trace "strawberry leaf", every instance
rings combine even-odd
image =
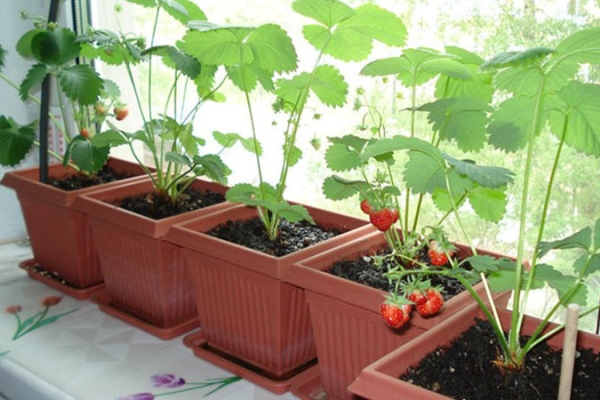
[[[488,122],[487,113],[492,109],[484,102],[474,98],[450,98],[429,103],[419,107],[419,110],[428,112],[428,119],[433,125],[433,130],[439,132],[440,137],[445,140],[450,141],[454,139],[461,150],[468,151],[474,151],[482,149],[486,141],[487,137],[486,126]]]
[[[35,137],[35,130],[37,123],[35,122],[31,124],[22,126],[18,124],[13,120],[4,116],[0,116],[0,164],[9,166],[13,166],[22,161],[32,148]]]
[[[26,101],[32,89],[40,87],[45,79],[49,72],[48,67],[43,64],[34,64],[29,70],[26,75],[19,88],[19,94],[22,101]]]
[[[476,214],[483,219],[491,222],[498,223],[504,216],[508,202],[505,190],[495,189],[478,186],[468,192],[468,200]]]
[[[293,223],[303,221],[307,221],[314,224],[314,221],[305,207],[301,205],[291,205],[285,201],[281,201],[275,204],[277,206],[265,207],[278,215],[282,218],[288,221]]]
[[[513,182],[513,172],[505,168],[492,166],[486,166],[478,165],[471,161],[459,160],[446,154],[442,154],[447,163],[452,166],[461,174],[465,175],[475,182],[482,186],[490,188],[499,188]]]
[[[571,82],[558,93],[558,98],[562,101],[563,105],[562,109],[558,112],[553,112],[550,117],[550,124],[552,133],[560,139],[565,130],[567,133],[565,139],[566,143],[579,151],[596,157],[600,157],[600,104],[598,100],[600,97],[600,86],[593,84],[586,84],[578,82]]]
[[[88,65],[84,64],[80,64],[65,68],[59,71],[57,76],[62,90],[66,96],[82,105],[92,105],[96,103],[102,92],[103,86],[103,79]]]
[[[246,51],[250,51],[254,56],[257,64],[259,68],[272,74],[274,72],[280,73],[294,71],[297,67],[297,55],[291,39],[287,34],[279,25],[271,24],[267,24],[259,27],[251,33],[244,44],[247,49]]]
[[[148,54],[160,56],[166,66],[179,71],[192,80],[196,79],[201,70],[201,66],[197,59],[172,46],[156,46],[146,50],[141,54],[145,55]]]
[[[95,135],[90,139],[93,145],[97,147],[112,147],[127,144],[128,142],[127,138],[116,130],[111,129],[100,133]]]
[[[358,61],[366,59],[372,49],[374,40],[390,45],[397,46],[403,45],[406,37],[406,29],[400,19],[392,13],[374,5],[366,5],[358,7],[354,10],[341,2],[333,2],[325,0],[297,0],[292,6],[295,11],[323,24],[321,25],[304,25],[303,34],[306,40],[319,51],[343,61]]]
[[[160,0],[160,4],[165,11],[174,18],[183,24],[185,24],[192,20],[207,20],[206,16],[202,10],[193,1],[187,0]]]
[[[358,151],[342,143],[332,143],[327,149],[325,155],[325,159],[328,167],[332,170],[337,172],[348,171],[360,167],[363,163],[360,158]]]
[[[473,269],[480,273],[486,273],[498,270],[498,264],[499,260],[493,257],[485,255],[477,255],[469,257],[464,262],[468,262]]]
[[[517,66],[523,66],[538,65],[551,54],[555,52],[555,50],[547,47],[535,47],[521,51],[515,51],[503,52],[496,55],[484,62],[481,66],[482,69],[500,69]]]
[[[198,176],[206,176],[212,180],[224,184],[227,182],[227,176],[231,174],[231,170],[229,169],[218,155],[211,154],[203,156],[195,155],[193,158],[193,163],[200,166],[202,168],[195,168],[194,173]]]
[[[77,37],[75,33],[69,29],[65,28],[60,29],[46,30],[38,33],[31,38],[31,48],[32,54],[36,60],[45,64],[55,66],[60,66],[69,63],[79,56],[81,48],[80,44],[76,41]]]
[[[331,107],[339,107],[345,104],[348,90],[348,86],[344,79],[343,75],[334,67],[330,65],[321,65],[315,69],[313,77],[310,73],[303,72],[290,79],[279,79],[276,83],[277,89],[275,90],[276,94],[282,98],[286,104],[293,105],[290,109],[302,109],[303,94],[308,86],[322,103]]]
[[[251,137],[249,138],[245,138],[235,133],[229,133],[225,134],[217,131],[213,131],[213,136],[218,143],[222,146],[226,148],[231,148],[238,142],[248,151],[253,154],[260,156],[264,153],[260,142],[255,140]]]
[[[341,200],[349,198],[359,193],[364,193],[368,192],[370,188],[367,182],[363,181],[351,181],[335,175],[326,178],[323,183],[322,188],[324,194],[327,199],[334,200]]]
[[[551,287],[555,289],[561,299],[564,297],[568,290],[577,285],[579,286],[574,295],[573,295],[568,299],[564,299],[569,303],[575,303],[583,306],[586,305],[587,299],[587,288],[579,282],[575,276],[565,275],[550,265],[544,264],[538,264],[535,270],[534,277],[534,287],[542,287],[546,283]]]
[[[32,50],[32,38],[38,34],[46,31],[43,29],[32,29],[21,36],[18,41],[16,45],[16,49],[19,54],[24,58],[29,59],[34,57]]]
[[[447,54],[457,57],[457,61],[461,62],[471,73],[471,79],[463,79],[443,74],[440,75],[436,83],[435,95],[436,99],[456,97],[470,97],[479,99],[486,103],[490,103],[494,92],[494,88],[492,84],[492,73],[486,72],[482,72],[479,67],[483,63],[483,59],[474,53],[470,52],[458,47],[449,46],[445,48]]]
[[[539,244],[538,249],[539,257],[542,257],[552,250],[581,249],[588,251],[592,244],[592,228],[587,227],[563,239],[554,241],[544,241]]]
[[[70,142],[65,154],[65,159],[69,158],[82,170],[88,172],[95,172],[102,168],[104,164],[105,164],[109,154],[109,147],[97,147],[89,140],[81,136],[77,136]]]
[[[525,148],[532,130],[531,121],[531,117],[535,106],[533,98],[512,97],[501,103],[491,117],[491,121],[488,127],[490,133],[489,142],[494,146],[507,152],[513,152]]]
[[[423,84],[440,74],[455,78],[464,80],[471,79],[472,75],[471,70],[461,63],[456,56],[439,53],[438,51],[425,48],[417,48],[415,49],[406,49],[400,57],[387,58],[374,61],[368,64],[361,70],[361,74],[371,76],[378,76],[394,74],[405,86],[410,87]]]
[[[254,59],[252,52],[240,52],[240,48],[242,43],[253,30],[252,28],[238,27],[222,28],[214,24],[193,22],[194,24],[189,24],[191,28],[196,29],[190,31],[185,35],[181,44],[181,48],[187,53],[199,60],[201,64],[215,65],[234,66],[241,64],[251,63]],[[243,59],[240,60],[240,54],[243,54]]]
[[[436,188],[446,189],[446,183],[444,173],[445,169],[445,165],[432,158],[427,154],[415,151],[409,151],[409,161],[405,164],[404,179],[407,187],[411,188],[414,192],[423,194],[428,193],[433,193]],[[457,195],[457,193],[452,194]]]
[[[0,45],[0,71],[1,71],[5,64],[5,52],[4,48]]]

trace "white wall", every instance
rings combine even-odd
[[[25,76],[31,63],[22,59],[15,49],[15,45],[22,34],[33,27],[32,22],[21,18],[21,12],[25,11],[32,15],[48,16],[50,1],[46,0],[21,0],[17,1],[3,1],[0,16],[0,42],[7,53],[2,71],[6,75],[13,81],[19,84]],[[10,189],[0,186],[0,243],[8,242],[21,239],[27,236],[19,205],[15,193]],[[0,114],[10,116],[20,123],[28,123],[39,118],[39,107],[31,102],[23,103],[20,99],[16,90],[3,81],[0,81]],[[38,157],[35,149],[26,159],[13,169],[18,169],[30,166],[36,166]],[[0,166],[0,179],[13,168]],[[60,6],[62,11],[67,6],[63,1]]]

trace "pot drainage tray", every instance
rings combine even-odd
[[[32,279],[42,283],[67,295],[78,300],[87,300],[96,293],[106,288],[103,282],[96,285],[85,288],[77,288],[55,274],[46,270],[33,259],[30,259],[20,262],[19,267],[27,272],[29,277]]]

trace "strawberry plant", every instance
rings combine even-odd
[[[568,169],[561,169],[561,155],[567,145],[586,156],[600,157],[600,133],[598,129],[600,84],[585,82],[585,66],[600,64],[600,28],[589,28],[580,31],[561,41],[555,48],[537,47],[525,50],[501,53],[482,63],[481,68],[494,74],[493,81],[499,100],[488,125],[489,141],[492,145],[507,152],[523,152],[525,162],[519,207],[519,222],[516,260],[500,259],[475,254],[467,260],[483,281],[487,290],[488,303],[476,293],[470,280],[463,273],[454,274],[465,286],[485,313],[497,336],[501,349],[498,360],[490,360],[504,370],[516,370],[523,368],[530,350],[564,327],[564,322],[552,330],[546,331],[548,324],[570,302],[586,306],[586,297],[592,275],[600,269],[600,219],[563,239],[549,240],[545,234],[546,222],[556,213],[571,212],[559,206],[552,207],[552,194],[556,177],[561,173],[568,173]],[[545,311],[534,333],[522,342],[520,336],[527,302],[532,290],[547,287],[555,291],[557,300]],[[543,200],[539,207],[540,213],[534,216],[528,213],[531,193],[533,163],[540,154],[540,147],[552,147],[555,153],[545,184]],[[490,291],[512,290],[514,294],[512,316],[509,326],[503,326],[497,316],[496,307]],[[571,274],[563,273],[552,264],[552,258],[545,258],[549,253],[573,248],[580,252],[571,265]],[[455,196],[449,196],[449,203],[456,221],[470,243]],[[530,229],[537,229],[536,240],[532,243],[527,243],[526,231]],[[414,273],[447,274],[444,270],[422,270]],[[598,309],[598,305],[584,308],[581,317]],[[411,271],[397,271],[396,279],[412,273]],[[452,189],[451,180],[446,179],[447,188]],[[451,259],[452,264],[460,271],[460,265]],[[386,153],[382,150],[370,154],[379,155]]]
[[[1,71],[4,66],[4,50],[0,45],[0,78],[18,91],[22,100],[42,104],[33,93],[40,88],[46,78],[55,81],[59,92],[57,98],[61,115],[60,120],[50,113],[49,118],[66,143],[64,155],[49,151],[52,156],[84,173],[92,173],[100,169],[106,162],[110,148],[107,143],[95,140],[95,134],[100,131],[105,119],[94,107],[96,103],[104,101],[113,101],[121,94],[113,82],[102,79],[90,65],[77,62],[83,48],[82,39],[74,31],[45,21],[36,21],[35,28],[27,32],[19,39],[16,49],[22,57],[34,60],[34,64],[28,71],[24,80],[19,85]],[[22,124],[3,114],[0,118],[0,164],[14,166],[24,159],[34,145],[40,145],[36,138],[37,122]]]
[[[205,15],[199,7],[190,1],[128,0],[132,3],[155,10],[155,15],[152,36],[149,40],[142,36],[99,29],[93,30],[86,35],[87,43],[82,51],[88,58],[96,58],[110,65],[122,66],[130,81],[135,97],[135,107],[142,120],[142,126],[137,132],[126,132],[111,123],[110,129],[97,136],[104,143],[115,145],[128,145],[137,161],[151,179],[157,194],[175,204],[196,176],[207,176],[213,180],[224,183],[230,171],[217,154],[200,154],[200,146],[205,145],[205,139],[193,135],[193,122],[201,105],[217,97],[217,92],[222,82],[215,82],[215,68],[201,63],[178,46],[155,44],[154,33],[161,20],[159,16],[164,12],[182,24],[195,20],[206,20]],[[155,94],[158,90],[152,73],[158,60],[172,70],[172,79],[166,98],[162,100],[161,109],[155,110]],[[149,98],[146,104],[141,98],[142,87],[134,71],[143,63],[147,63],[150,72],[144,86]],[[118,102],[113,105],[114,118],[118,121],[125,119],[131,113],[127,105]],[[142,143],[144,149],[149,149],[156,172],[152,172],[143,162],[140,150],[135,143]],[[118,5],[115,10],[118,21],[121,9]],[[195,92],[196,96],[190,100],[189,92]]]
[[[479,72],[479,66],[484,60],[469,52],[456,48],[448,48],[446,53],[420,48],[402,50],[402,56],[372,61],[361,70],[363,74],[373,76],[393,75],[405,88],[409,102],[403,112],[409,113],[410,127],[405,134],[391,134],[383,123],[383,117],[375,107],[370,105],[363,90],[357,91],[361,99],[355,103],[355,110],[367,109],[358,129],[361,133],[329,138],[330,144],[326,152],[327,166],[336,173],[324,180],[323,191],[326,197],[333,200],[341,200],[358,196],[361,200],[361,209],[368,214],[371,223],[384,232],[391,254],[385,257],[396,267],[390,267],[390,278],[402,280],[409,269],[417,281],[427,279],[426,270],[448,265],[454,250],[441,227],[454,208],[468,203],[478,216],[489,221],[500,221],[506,207],[506,188],[512,181],[512,172],[503,168],[479,165],[471,160],[460,160],[443,150],[455,146],[460,150],[475,153],[485,145],[492,97],[491,74]],[[439,211],[439,219],[434,225],[420,226],[420,214],[427,197]],[[416,89],[436,79],[430,102],[423,104],[416,104]],[[416,118],[426,116],[431,125],[431,130],[417,130]],[[407,295],[412,288],[398,282],[397,289]],[[458,273],[462,270],[456,266],[451,273]],[[391,228],[395,222],[400,230]],[[427,253],[429,261],[422,255]]]
[[[296,144],[299,137],[301,124],[307,106],[313,97],[325,106],[334,108],[343,106],[346,102],[348,85],[339,69],[335,66],[324,62],[325,56],[341,61],[363,61],[371,52],[374,40],[389,45],[398,46],[404,44],[405,30],[403,24],[394,14],[375,5],[369,4],[353,8],[340,1],[320,0],[297,0],[292,3],[293,11],[311,20],[310,24],[305,25],[302,32],[306,41],[317,51],[310,70],[296,72],[298,63],[294,45],[284,30],[279,26],[272,24],[263,25],[256,28],[221,26],[205,23],[189,24],[194,29],[184,37],[183,48],[204,64],[224,66],[232,83],[244,93],[250,120],[251,138],[244,138],[237,134],[221,135],[222,143],[230,146],[238,140],[255,155],[259,185],[239,184],[234,186],[227,192],[227,199],[256,207],[270,239],[274,240],[278,234],[279,220],[283,218],[291,222],[306,221],[314,222],[304,207],[289,204],[284,198],[289,171],[302,157],[302,152]],[[250,96],[260,83],[263,89],[276,95],[275,111],[287,113],[287,123],[284,131],[283,158],[278,180],[274,185],[266,182],[263,175],[262,149],[257,134],[259,128],[255,125],[254,106]],[[274,75],[295,72],[292,76],[274,79]]]

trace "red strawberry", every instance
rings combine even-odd
[[[85,138],[89,138],[90,136],[89,130],[86,128],[81,128],[80,131],[80,135],[84,137]]]
[[[397,209],[393,208],[394,209],[390,209],[390,212],[392,216],[393,222],[394,223],[398,221],[399,217],[399,213]]]
[[[421,290],[417,289],[416,289],[410,294],[409,294],[407,298],[413,303],[417,306],[421,305],[427,301],[427,297],[425,295]]]
[[[380,305],[380,312],[386,324],[391,327],[397,329],[403,326],[410,318],[410,314],[412,310],[412,305],[408,304],[401,305],[385,302]]]
[[[438,241],[432,239],[429,243],[428,253],[427,253],[430,259],[430,263],[434,266],[442,266],[446,265],[449,261],[448,256],[452,256],[455,252],[451,249],[446,248],[446,249],[442,248]]]
[[[421,316],[426,317],[431,316],[437,314],[440,310],[444,303],[443,297],[439,290],[434,288],[430,288],[425,290],[425,295],[427,300],[421,304],[416,306],[417,311]]]
[[[394,222],[394,217],[392,212],[388,208],[384,208],[378,211],[371,212],[370,217],[370,222],[381,231],[385,232],[391,227]]]
[[[370,204],[367,199],[361,200],[360,207],[363,213],[370,215],[372,211],[371,205]]]
[[[119,121],[120,121],[126,118],[128,114],[129,110],[128,110],[127,106],[116,106],[114,109],[115,118]]]

